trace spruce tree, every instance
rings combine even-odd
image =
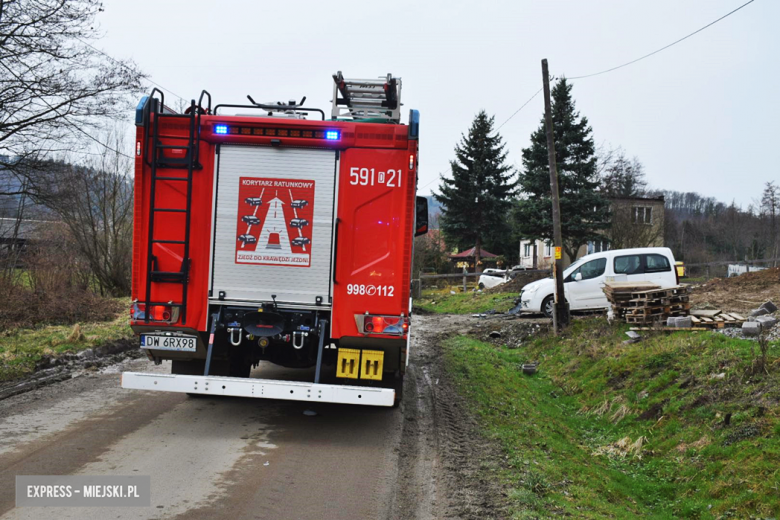
[[[575,260],[578,249],[589,241],[603,238],[602,231],[608,227],[610,219],[609,201],[599,191],[599,182],[592,130],[586,117],[580,117],[571,94],[572,85],[563,78],[556,83],[551,94],[553,126],[558,176],[562,231],[564,251],[571,261]],[[514,214],[516,229],[523,238],[553,240],[552,206],[545,123],[543,116],[540,126],[531,136],[531,146],[522,150],[523,171],[519,175],[520,190],[524,195],[518,203]]]
[[[483,110],[477,114],[466,136],[462,136],[460,143],[455,148],[455,159],[450,162],[452,178],[442,176],[438,194],[433,195],[446,208],[440,219],[440,226],[448,243],[463,248],[475,247],[475,267],[479,264],[483,247],[500,254],[510,251],[510,224],[508,216],[512,207],[512,198],[517,182],[513,179],[514,171],[505,164],[506,154],[501,137],[493,131],[494,119]]]

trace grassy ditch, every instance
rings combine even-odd
[[[37,363],[45,356],[55,356],[66,353],[74,353],[128,337],[132,335],[126,310],[129,306],[129,298],[119,299],[122,312],[115,314],[113,320],[82,323],[74,325],[51,325],[34,328],[14,328],[0,332],[0,382],[22,377],[33,372]]]
[[[581,517],[726,518],[777,517],[780,510],[780,344],[771,345],[766,370],[757,369],[757,343],[712,333],[657,333],[636,344],[623,345],[625,326],[614,326],[599,318],[577,320],[563,338],[545,335],[526,340],[519,348],[509,349],[497,339],[495,345],[459,335],[444,341],[445,364],[461,392],[468,398],[487,435],[500,443],[507,461],[503,473],[516,519],[565,514]],[[524,376],[519,365],[532,360],[540,362],[538,374]]]
[[[457,292],[453,295],[450,289],[435,289],[423,291],[422,298],[414,300],[414,306],[424,312],[438,314],[462,314],[483,313],[493,310],[500,312],[506,312],[512,308],[517,294],[490,294],[483,292]]]

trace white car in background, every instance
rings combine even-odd
[[[680,284],[673,255],[669,248],[636,248],[600,252],[584,256],[564,270],[564,293],[571,310],[585,310],[606,309],[610,305],[603,291],[605,281],[632,282],[651,282],[663,288],[673,287]],[[551,317],[553,312],[555,283],[551,277],[533,282],[523,287],[520,297],[523,312],[543,312],[547,317]]]
[[[478,289],[489,289],[504,283],[507,282],[506,271],[501,269],[488,268],[482,272],[478,280]]]

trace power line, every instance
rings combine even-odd
[[[437,177],[427,183],[423,186],[418,188],[418,190],[420,190],[424,189],[431,184],[435,182],[440,179]],[[442,174],[437,174],[440,175]]]
[[[508,118],[500,125],[494,131],[497,132],[508,122],[514,117],[534,99],[543,89],[539,89],[519,108]],[[437,181],[438,177],[418,188],[418,190],[424,189],[432,183]]]
[[[638,62],[663,51],[689,38],[728,17],[755,1],[756,0],[750,0],[735,9],[710,23],[683,37],[667,45],[641,57],[609,69],[590,74],[566,78],[569,80],[575,80],[588,78],[608,73]],[[539,89],[536,93],[517,110],[499,126],[496,130],[497,131],[513,118],[543,90]]]
[[[75,124],[68,124],[70,126],[80,132],[93,141],[102,146],[106,149],[117,154],[129,159],[134,159],[136,158],[118,150],[104,143],[87,132]]]
[[[105,52],[97,48],[80,38],[76,37],[80,42],[97,52],[101,54],[116,64],[123,67],[132,72],[139,72],[120,61],[114,58]],[[166,91],[180,99],[184,101],[188,101],[186,99],[169,89],[154,81],[150,79],[146,78],[146,81]]]
[[[543,89],[541,88],[535,93],[518,109],[508,118],[496,129],[496,133],[509,121],[531,102]]]
[[[568,78],[570,80],[575,80],[588,78],[608,73],[638,62],[652,56],[665,50],[699,33],[735,13],[755,1],[756,0],[750,0],[728,13],[708,24],[685,36],[667,45],[641,57],[617,66],[598,72],[590,74]]]

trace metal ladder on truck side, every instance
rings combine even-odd
[[[164,103],[164,94],[156,87],[151,93],[147,105],[148,111],[144,119],[145,130],[144,157],[151,171],[147,260],[146,278],[145,321],[149,321],[152,307],[162,305],[180,308],[181,325],[186,323],[188,284],[191,260],[189,256],[193,174],[195,170],[201,170],[202,166],[199,161],[200,139],[200,116],[204,109],[201,108],[204,96],[208,99],[207,113],[211,113],[211,96],[204,89],[197,104],[192,99],[189,113],[179,114],[167,108]],[[184,208],[157,207],[156,202],[157,181],[180,182],[186,183],[186,203]],[[159,239],[155,237],[155,214],[163,212],[184,214],[185,223],[184,236],[179,239]],[[189,129],[186,145],[162,145],[160,133],[160,121],[166,119],[189,120]],[[154,244],[173,244],[184,245],[180,271],[160,271],[157,258],[154,254]],[[161,302],[152,300],[152,283],[163,283],[178,284],[182,286],[180,302],[173,301]],[[187,169],[187,176],[157,175],[160,169]],[[164,155],[166,150],[184,150],[183,157],[172,157]],[[151,141],[151,154],[146,153]],[[159,94],[159,99],[155,98],[155,93]]]
[[[391,73],[377,79],[345,79],[341,71],[333,75],[334,83],[332,106],[332,119],[348,117],[354,120],[375,119],[385,120],[389,122],[400,123],[401,93],[401,78],[394,78]]]

